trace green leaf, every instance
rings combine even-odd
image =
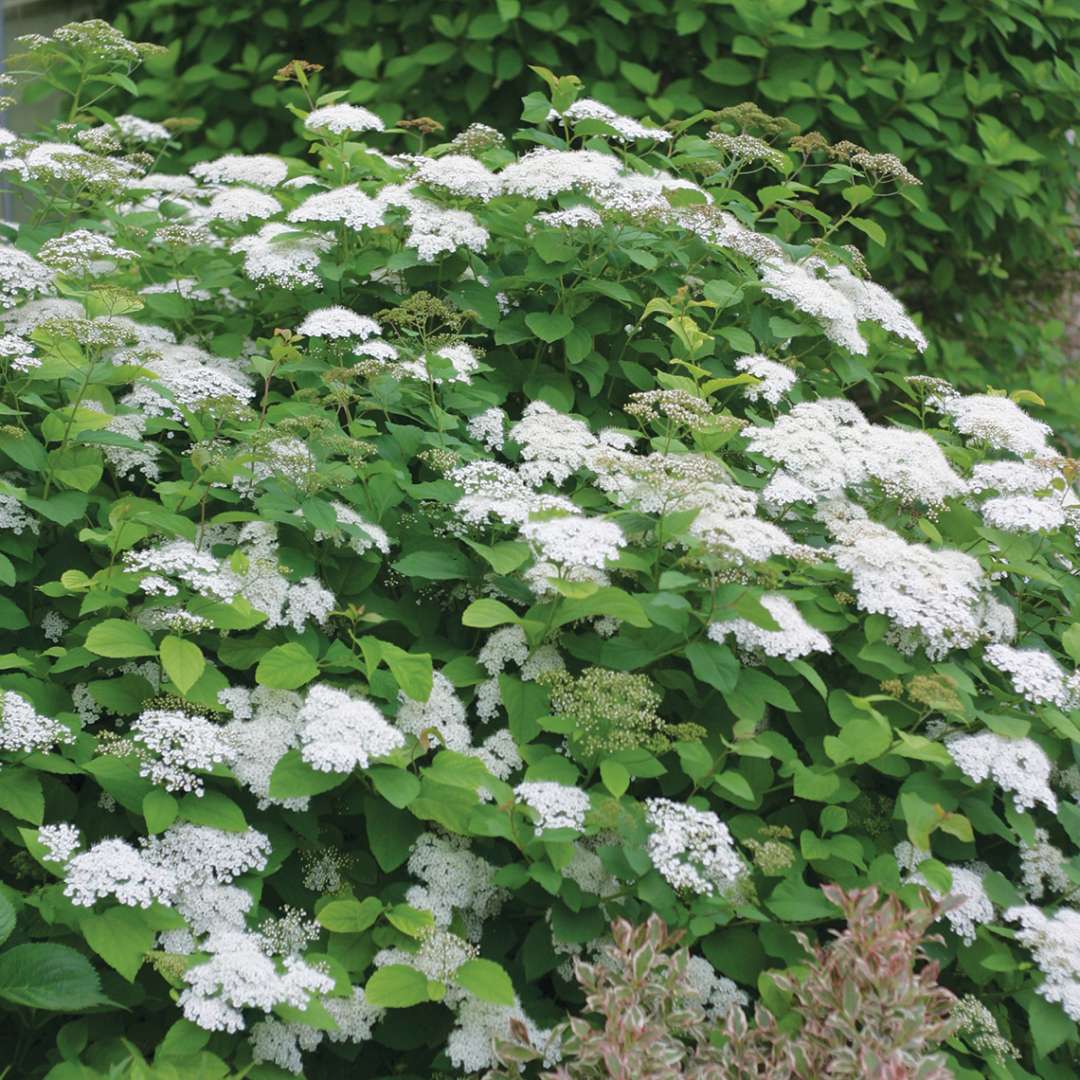
[[[555,622],[559,626],[582,619],[601,616],[608,616],[639,628],[648,628],[651,624],[641,604],[636,598],[616,587],[608,586],[599,589],[584,599],[567,599],[560,602]]]
[[[838,910],[825,896],[820,889],[809,886],[801,877],[790,877],[781,882],[773,891],[766,903],[767,908],[779,918],[787,922],[806,922],[821,918],[834,917],[838,914]]]
[[[315,770],[302,759],[300,751],[293,748],[280,758],[273,770],[270,778],[269,793],[272,797],[281,799],[311,796],[330,790],[344,782],[350,774]]]
[[[370,978],[364,988],[365,997],[368,1003],[376,1007],[385,1008],[400,1008],[409,1007],[429,1000],[427,977],[411,966],[400,964],[392,964],[378,969]]]
[[[520,618],[505,603],[489,598],[483,598],[472,602],[466,609],[462,616],[462,624],[467,627],[480,628],[490,628],[509,623],[520,623]]]
[[[419,940],[431,932],[434,927],[434,919],[431,913],[425,910],[418,909],[408,904],[403,903],[396,905],[386,913],[387,919],[396,929],[410,937]]]
[[[430,696],[433,684],[433,671],[431,655],[426,653],[409,653],[397,646],[387,642],[382,642],[382,655],[399,687],[408,697],[418,702],[426,702]]]
[[[630,775],[625,766],[618,762],[610,759],[606,759],[600,763],[599,770],[604,785],[611,794],[620,798],[628,789],[630,782]]]
[[[43,822],[45,802],[40,780],[34,772],[28,769],[16,766],[4,766],[0,771],[0,808],[20,819],[39,825]]]
[[[91,652],[99,656],[110,658],[127,658],[156,655],[157,651],[150,636],[135,623],[121,619],[107,619],[91,628],[86,638],[85,647]]]
[[[208,826],[227,831],[240,832],[246,830],[247,823],[241,808],[231,799],[214,789],[206,789],[201,796],[191,792],[184,796],[179,804],[179,817],[196,824]]]
[[[498,963],[482,958],[475,958],[467,961],[458,968],[453,977],[456,983],[482,1000],[496,1005],[511,1006],[516,1002],[516,996],[512,982],[508,974]]]
[[[685,654],[690,663],[695,678],[724,693],[729,693],[735,689],[739,676],[739,663],[730,649],[717,643],[700,641],[692,643],[686,647]]]
[[[404,769],[387,766],[377,765],[369,768],[366,772],[377,792],[393,806],[402,810],[420,794],[421,786],[419,779],[412,773]]]
[[[571,331],[574,326],[573,320],[564,314],[534,312],[525,316],[525,323],[534,334],[543,341],[550,344],[565,338]]]
[[[0,998],[13,1004],[55,1012],[74,1012],[111,1002],[101,991],[99,977],[85,956],[67,946],[54,943],[31,943],[16,946],[0,954]]]
[[[133,982],[144,960],[146,954],[154,948],[155,931],[146,921],[140,909],[126,906],[115,906],[99,914],[90,914],[80,919],[79,928],[89,946],[129,982]]]
[[[872,220],[859,217],[852,217],[849,220],[852,225],[861,231],[866,235],[875,243],[883,247],[887,245],[887,236],[885,231],[880,224]]]
[[[142,808],[148,831],[152,834],[157,834],[162,832],[174,822],[179,812],[179,804],[175,798],[163,789],[156,787],[145,795],[142,801]]]
[[[468,577],[470,572],[469,562],[461,552],[454,549],[445,547],[440,549],[414,551],[402,557],[392,564],[394,569],[404,576],[410,578],[421,578],[429,580],[454,580]]]
[[[330,931],[338,933],[362,933],[373,925],[383,909],[383,904],[378,898],[370,896],[361,901],[353,899],[331,901],[319,910],[316,917],[319,923]]]
[[[102,452],[91,447],[79,445],[70,445],[63,449],[50,452],[49,461],[53,478],[66,487],[83,492],[90,492],[99,482],[103,474],[103,457]]]
[[[292,642],[272,649],[263,656],[256,669],[255,677],[257,684],[276,689],[295,690],[317,677],[319,670],[317,663],[306,649],[298,643]]]
[[[16,913],[14,907],[4,894],[0,892],[0,946],[8,940],[16,925]]]
[[[1073,622],[1062,635],[1061,639],[1061,643],[1066,652],[1074,662],[1080,663],[1080,624]]]
[[[1032,1036],[1038,1053],[1043,1056],[1047,1056],[1067,1041],[1076,1041],[1076,1026],[1064,1011],[1060,1004],[1050,1002],[1035,993],[1031,998],[1028,1010]]]
[[[205,667],[205,659],[201,649],[196,644],[169,634],[162,641],[159,647],[159,654],[166,673],[182,694],[186,694],[202,675]]]

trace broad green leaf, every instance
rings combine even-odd
[[[462,624],[467,627],[482,628],[490,628],[509,623],[517,623],[521,620],[505,603],[489,598],[482,598],[472,602],[466,609],[462,616]]]
[[[316,678],[319,672],[318,665],[309,652],[300,644],[293,642],[272,649],[263,656],[256,669],[255,680],[260,685],[276,689],[295,690]]]
[[[573,319],[561,313],[547,313],[533,312],[525,316],[525,323],[533,333],[543,341],[550,344],[565,338],[574,327]]]
[[[88,914],[79,921],[79,928],[89,946],[129,982],[133,982],[146,956],[154,947],[155,931],[146,921],[140,908],[121,906],[114,906],[99,914]]]
[[[278,761],[270,776],[269,793],[272,797],[282,799],[317,795],[337,787],[349,777],[349,773],[326,772],[315,770],[302,759],[300,751],[295,748],[286,752]]]
[[[368,897],[361,901],[352,899],[332,901],[320,909],[316,917],[319,923],[330,931],[338,933],[361,933],[373,925],[383,909],[383,903],[375,897]]]
[[[22,767],[5,765],[0,770],[0,808],[22,820],[40,825],[44,818],[45,801],[40,780],[34,771]]]
[[[159,647],[159,654],[166,673],[182,694],[186,694],[202,675],[205,667],[205,659],[199,646],[192,642],[168,634],[162,641]]]
[[[208,788],[200,796],[190,792],[179,801],[179,816],[183,819],[199,825],[204,825],[227,831],[242,832],[248,827],[242,810],[234,801],[219,791]]]
[[[154,787],[142,800],[142,809],[148,832],[152,834],[161,833],[174,822],[179,812],[179,804],[175,798],[163,789]]]
[[[0,998],[12,1004],[54,1012],[75,1012],[112,1002],[102,993],[98,975],[84,955],[69,947],[55,943],[30,943],[16,946],[0,953]]]
[[[2,945],[7,941],[14,929],[16,924],[16,914],[15,909],[7,897],[0,893],[0,945]]]
[[[104,620],[91,628],[86,638],[85,647],[91,652],[99,656],[110,658],[129,658],[155,655],[157,651],[149,635],[134,622],[116,618]]]
[[[382,1008],[400,1008],[409,1007],[429,1000],[427,977],[414,968],[403,964],[392,964],[378,969],[367,982],[364,988],[365,998],[370,1005]]]
[[[482,958],[475,958],[467,961],[458,968],[453,977],[456,983],[482,1000],[496,1005],[511,1006],[516,1002],[516,996],[512,982],[508,974],[498,963]]]

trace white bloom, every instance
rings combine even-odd
[[[536,829],[537,833],[550,829],[566,828],[581,831],[584,827],[585,817],[590,807],[590,800],[587,793],[575,787],[571,787],[552,781],[532,781],[519,784],[515,789],[516,796],[537,814]]]
[[[714,1023],[722,1022],[734,1006],[746,1006],[749,1000],[747,994],[739,989],[731,979],[718,975],[708,960],[702,957],[690,956],[687,964],[686,975],[692,986],[695,1000],[704,1010],[707,1018]]]
[[[782,595],[772,594],[761,597],[761,603],[779,624],[779,630],[766,630],[743,618],[710,623],[707,633],[712,640],[720,642],[733,632],[740,648],[751,653],[759,651],[767,656],[781,656],[790,661],[814,652],[831,652],[831,645],[827,636],[810,626],[793,603]]]
[[[1059,1003],[1067,1014],[1074,1022],[1080,1022],[1080,913],[1071,908],[1060,908],[1050,916],[1032,905],[1010,908],[1004,913],[1007,920],[1021,922],[1021,928],[1017,933],[1017,940],[1032,952],[1034,961],[1044,976],[1044,981],[1035,991],[1046,1000]]]
[[[446,1054],[456,1069],[469,1073],[487,1069],[495,1064],[494,1047],[496,1039],[506,1040],[512,1038],[511,1021],[517,1021],[523,1025],[530,1043],[545,1054],[545,1066],[558,1061],[558,1049],[552,1041],[550,1031],[540,1029],[524,1012],[516,998],[513,1006],[496,1005],[481,1000],[470,994],[459,1005],[456,1012],[456,1025],[450,1033],[445,1046]]]
[[[360,1043],[371,1038],[373,1028],[385,1015],[385,1009],[368,1004],[362,987],[353,987],[352,994],[349,998],[326,998],[323,1003],[337,1023],[337,1030],[327,1032],[330,1041]]]
[[[75,825],[69,824],[42,825],[38,830],[37,839],[47,849],[48,854],[43,857],[48,862],[66,863],[78,849],[81,843],[79,830]]]
[[[990,498],[981,504],[979,509],[984,521],[988,526],[1010,532],[1028,532],[1040,534],[1053,531],[1064,526],[1069,520],[1060,501],[1024,495],[1010,495]]]
[[[551,227],[560,228],[600,228],[603,224],[603,218],[592,208],[582,205],[570,208],[556,211],[540,212],[534,215],[536,220]]]
[[[406,901],[415,907],[431,911],[437,925],[444,928],[449,927],[455,911],[461,912],[473,933],[469,935],[472,940],[478,940],[483,920],[497,915],[507,894],[493,882],[496,868],[481,857],[468,850],[467,842],[463,838],[438,836],[426,832],[417,839],[407,864],[408,872],[421,883],[408,889]]]
[[[190,171],[195,178],[210,183],[242,183],[267,188],[277,187],[286,177],[288,170],[286,163],[280,158],[268,155],[246,155],[229,154],[212,161],[201,162],[193,166]]]
[[[312,1051],[318,1048],[324,1036],[322,1031],[302,1023],[285,1022],[274,1019],[266,1019],[253,1025],[250,1035],[252,1058],[255,1063],[268,1062],[299,1076],[303,1071],[302,1051]]]
[[[347,103],[337,103],[314,109],[304,120],[305,127],[312,131],[328,131],[334,134],[359,133],[370,131],[383,131],[385,126],[382,120],[372,112],[365,108]]]
[[[1075,674],[1068,676],[1053,656],[1039,649],[1018,649],[1002,644],[995,644],[987,647],[984,654],[985,659],[996,668],[1009,674],[1015,691],[1033,705],[1052,703],[1065,710],[1076,708],[1080,702],[1080,681]]]
[[[384,554],[388,554],[391,547],[391,540],[384,529],[367,521],[351,507],[335,500],[331,504],[335,512],[339,529],[334,531],[356,554],[362,554],[366,551],[373,548]],[[316,530],[314,537],[316,544],[329,538],[322,530]]]
[[[244,222],[249,219],[266,220],[280,211],[281,205],[274,197],[269,194],[250,187],[236,186],[222,190],[215,194],[205,212],[205,217],[209,220],[218,220],[234,223]]]
[[[170,868],[152,863],[142,853],[122,839],[109,839],[96,843],[87,851],[72,858],[65,869],[65,895],[77,906],[92,906],[98,898],[113,896],[123,905],[149,908],[155,900],[169,904],[176,890],[176,879]]]
[[[560,413],[542,401],[534,401],[527,406],[520,420],[509,430],[509,438],[520,446],[524,463],[520,471],[529,483],[538,484],[549,477],[557,484],[563,483],[577,470],[587,465],[600,444],[584,422],[573,417]]]
[[[399,706],[395,721],[396,727],[405,733],[418,737],[426,731],[431,745],[444,747],[455,752],[468,753],[472,747],[472,736],[466,721],[465,708],[458,697],[450,680],[441,672],[435,671],[433,675],[432,690],[427,702],[419,702],[407,696],[403,691],[399,692]]]
[[[465,342],[441,347],[434,352],[434,356],[450,363],[453,372],[442,375],[433,375],[431,369],[425,358],[402,362],[398,367],[401,373],[417,378],[425,379],[430,378],[435,385],[451,382],[471,382],[471,376],[478,370],[479,362],[471,348]]]
[[[383,202],[369,196],[353,184],[310,195],[301,205],[288,214],[289,222],[330,221],[340,221],[350,228],[356,230],[377,227],[383,223],[386,206]]]
[[[762,399],[771,404],[776,405],[798,381],[795,374],[789,367],[760,355],[742,356],[735,362],[737,370],[748,373],[762,381],[754,385],[746,387],[743,392],[748,400],[755,401]]]
[[[974,441],[985,443],[996,449],[1009,451],[1021,457],[1050,457],[1054,455],[1047,438],[1052,432],[1049,426],[1028,416],[1023,409],[1008,397],[984,394],[963,396],[937,397],[927,401],[950,417],[957,431]]]
[[[502,170],[499,176],[504,193],[545,200],[562,192],[576,189],[588,189],[597,185],[609,184],[617,179],[621,170],[620,160],[613,155],[588,150],[566,151],[541,148],[529,152]]]
[[[974,942],[978,926],[993,921],[995,913],[993,904],[987,895],[982,880],[989,868],[983,863],[973,863],[966,866],[947,866],[953,881],[948,896],[960,899],[960,903],[946,912],[945,917],[954,931],[969,946]],[[929,853],[921,851],[906,841],[895,846],[894,853],[901,868],[906,871],[904,881],[925,887],[936,902],[942,900],[944,895],[931,887],[917,867],[929,857]]]
[[[278,222],[264,224],[257,234],[238,238],[231,243],[230,251],[244,253],[244,273],[259,286],[271,283],[287,289],[306,287],[320,288],[323,283],[316,272],[322,253],[330,249],[332,243],[328,237],[315,234],[297,235],[288,225]]]
[[[357,314],[339,304],[310,311],[297,329],[297,333],[309,337],[314,336],[334,339],[347,338],[356,338],[363,340],[381,332],[381,328],[377,322],[369,317]]]
[[[57,721],[39,714],[28,700],[16,691],[4,691],[0,700],[0,751],[28,753],[36,751],[48,751],[57,743],[73,743],[74,735],[70,728]]]
[[[1020,845],[1021,873],[1025,891],[1030,899],[1041,899],[1046,889],[1059,893],[1065,893],[1073,888],[1073,883],[1067,871],[1068,860],[1063,852],[1049,841],[1049,834],[1045,829],[1036,828],[1034,843],[1030,845],[1022,840]]]
[[[169,791],[191,791],[200,796],[203,792],[203,781],[194,771],[211,771],[216,763],[232,763],[233,752],[223,737],[223,729],[199,715],[190,715],[178,710],[155,710],[144,711],[131,727],[132,737],[149,751],[149,755],[140,757],[139,774]]]
[[[166,871],[180,888],[230,884],[237,877],[252,870],[263,870],[273,846],[266,835],[250,827],[243,831],[233,832],[187,822],[177,822],[163,833],[143,840],[143,858],[151,866]]]
[[[732,888],[745,873],[745,867],[736,850],[727,826],[712,811],[699,811],[688,805],[661,798],[647,799],[647,820],[653,830],[648,841],[648,853],[656,869],[675,889],[686,890],[703,895],[721,895]]]
[[[536,491],[534,484],[519,472],[508,466],[492,461],[475,461],[452,469],[448,478],[463,491],[464,495],[454,506],[455,512],[463,522],[474,525],[486,523],[492,517],[506,524],[524,524],[534,512],[558,510],[573,514],[578,512],[578,506],[562,496],[544,494]]]
[[[234,717],[221,731],[222,740],[231,748],[234,760],[231,768],[236,779],[258,797],[260,810],[272,805],[282,805],[291,810],[305,810],[310,802],[308,797],[275,798],[269,794],[270,778],[275,767],[283,755],[297,744],[300,728],[298,716],[302,703],[301,696],[293,692],[258,686],[254,691],[233,688],[219,692],[219,701],[232,710]]]
[[[132,141],[150,144],[163,142],[167,142],[171,137],[169,131],[164,125],[147,120],[143,118],[127,114],[123,114],[114,118],[114,122],[124,136]]]
[[[956,734],[946,738],[945,744],[954,762],[961,771],[977,784],[990,778],[1004,791],[1012,794],[1017,811],[1033,808],[1040,801],[1052,812],[1056,812],[1057,800],[1049,786],[1052,764],[1045,751],[1030,738],[1011,739],[990,731],[985,731],[977,734]]]
[[[893,642],[906,653],[922,645],[933,660],[943,657],[951,648],[968,648],[994,632],[989,584],[977,560],[962,552],[948,549],[934,550],[922,544],[909,544],[886,527],[858,519],[846,522],[832,521],[828,524],[840,541],[831,549],[838,568],[850,573],[861,611],[885,614],[894,622]]]
[[[5,334],[0,337],[0,361],[8,365],[13,371],[22,374],[41,366],[42,362],[40,358],[34,356],[34,345],[21,337],[13,334]]]
[[[521,535],[539,552],[543,559],[560,567],[592,567],[602,570],[607,561],[617,559],[621,548],[626,545],[626,538],[617,524],[597,518],[575,517],[558,517],[546,520],[526,522],[521,529]]]
[[[386,721],[375,707],[366,700],[351,697],[346,692],[320,684],[311,688],[298,718],[303,726],[300,731],[301,753],[304,761],[319,771],[351,772],[356,767],[367,768],[371,759],[385,756],[404,744],[404,735]]]
[[[488,451],[501,450],[504,444],[505,434],[506,414],[501,408],[493,406],[471,418],[468,423],[467,428],[470,437],[482,443]]]
[[[499,179],[474,158],[465,155],[450,154],[437,158],[417,158],[413,180],[431,187],[445,190],[453,195],[487,201],[499,194],[500,186]]]
[[[647,127],[636,120],[619,114],[609,107],[593,99],[584,98],[574,101],[562,114],[562,118],[572,124],[585,120],[594,120],[601,121],[616,132],[619,139],[624,141],[643,140],[652,140],[658,142],[668,142],[672,137],[672,133],[663,129]],[[549,123],[559,120],[559,113],[552,109],[548,117]]]

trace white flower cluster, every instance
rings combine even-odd
[[[1004,792],[1012,793],[1014,805],[1018,811],[1030,809],[1040,802],[1052,812],[1057,811],[1057,800],[1049,785],[1052,769],[1052,763],[1040,745],[1029,738],[1009,738],[990,731],[986,731],[976,734],[956,734],[946,737],[945,744],[955,764],[964,774],[977,783],[991,778]]]
[[[332,248],[330,238],[319,234],[309,233],[301,236],[287,225],[279,222],[267,222],[257,233],[233,240],[230,250],[244,255],[244,273],[260,287],[272,284],[284,289],[321,288],[322,280],[317,272],[321,256]]]
[[[745,1007],[749,1001],[748,995],[739,989],[731,979],[718,975],[707,959],[697,956],[690,956],[687,964],[686,975],[694,993],[694,1002],[703,1008],[707,1018],[714,1023],[722,1023],[733,1006]]]
[[[484,921],[498,914],[508,894],[493,881],[497,868],[469,850],[467,841],[463,838],[423,833],[415,843],[407,864],[408,872],[420,882],[407,890],[406,902],[416,908],[429,911],[439,927],[448,928],[456,911],[463,918],[469,940],[478,942]]]
[[[527,522],[521,527],[521,534],[534,548],[540,557],[558,567],[603,569],[607,562],[618,558],[620,549],[626,544],[625,535],[616,523],[596,518],[566,516]]]
[[[940,659],[952,648],[970,648],[981,640],[1009,639],[1016,630],[1010,611],[995,600],[978,561],[963,552],[947,549],[934,550],[926,545],[909,543],[887,528],[861,517],[845,520],[833,515],[834,508],[829,506],[827,524],[840,541],[831,550],[837,567],[850,573],[860,610],[888,615],[894,624],[888,640],[907,654],[922,646],[931,659]]]
[[[58,721],[39,714],[28,700],[16,691],[7,690],[0,696],[0,751],[28,753],[51,750],[57,743],[66,744],[73,743],[75,736],[71,729]]]
[[[1053,433],[1049,426],[1028,416],[1021,407],[1007,397],[987,394],[966,395],[938,395],[927,400],[950,418],[957,431],[973,441],[986,444],[993,448],[1010,452],[1024,458],[1054,456],[1047,437]]]
[[[403,734],[386,721],[372,703],[323,684],[317,684],[308,691],[306,699],[298,715],[301,726],[299,736],[303,760],[319,771],[349,772],[358,767],[366,770],[372,758],[382,758],[404,744]]]
[[[288,167],[282,159],[271,155],[246,155],[230,154],[211,161],[197,163],[190,169],[191,176],[206,183],[219,184],[241,183],[264,188],[276,187],[284,181],[288,173]]]
[[[777,594],[768,594],[761,597],[761,604],[779,625],[777,630],[764,629],[747,619],[739,618],[710,623],[707,633],[712,640],[720,642],[733,633],[740,648],[750,654],[761,654],[793,660],[814,652],[831,652],[831,644],[827,636],[809,625],[794,604],[785,597]]]
[[[998,669],[1010,675],[1015,692],[1033,705],[1053,704],[1065,710],[1077,708],[1080,704],[1080,673],[1067,674],[1054,657],[1040,649],[1034,648],[1017,649],[1003,644],[994,644],[987,647],[984,653],[985,660]]]
[[[1050,842],[1047,830],[1036,828],[1034,842],[1030,844],[1022,840],[1020,845],[1021,875],[1025,891],[1030,899],[1041,899],[1047,889],[1053,892],[1064,893],[1073,888],[1073,882],[1066,869],[1068,861],[1062,851]]]
[[[623,141],[648,140],[659,142],[668,142],[672,137],[672,132],[659,128],[651,128],[631,118],[619,114],[609,107],[593,99],[583,98],[575,101],[562,112],[561,119],[575,125],[582,121],[590,120],[599,121],[607,127],[613,129],[618,139]],[[549,122],[557,121],[561,116],[553,109],[547,118]]]
[[[576,787],[572,787],[552,781],[530,781],[519,784],[515,789],[516,797],[528,806],[536,815],[536,830],[538,834],[546,830],[563,828],[581,831],[584,827],[586,815],[590,808],[590,799],[587,793]]]
[[[333,305],[308,312],[296,332],[301,335],[337,339],[354,339],[365,340],[371,336],[380,334],[381,328],[375,320],[367,316],[360,315],[343,306]]]
[[[381,131],[385,129],[382,120],[371,111],[360,106],[341,102],[316,108],[308,114],[303,123],[310,130],[320,132],[326,131],[337,135],[370,131]]]
[[[928,346],[925,337],[907,314],[900,302],[887,291],[874,283],[855,276],[845,265],[828,265],[820,256],[812,256],[800,262],[793,262],[785,258],[773,259],[764,263],[760,270],[764,291],[770,296],[787,302],[820,322],[827,336],[835,343],[858,355],[866,355],[869,347],[859,328],[859,322],[875,322],[886,330],[909,341],[922,351]]]
[[[673,888],[703,895],[722,895],[730,891],[744,877],[746,867],[735,848],[728,827],[712,811],[700,811],[691,806],[662,798],[647,799],[647,820],[652,829],[647,848],[649,856],[657,870]]]
[[[128,262],[137,258],[137,252],[118,247],[110,237],[83,229],[75,229],[42,244],[38,253],[39,260],[50,268],[65,273],[80,275],[90,275],[110,272],[117,262]]]
[[[71,824],[52,824],[41,826],[38,830],[37,841],[47,849],[47,853],[44,857],[45,861],[54,862],[63,864],[68,862],[81,845],[79,828]]]
[[[324,623],[335,606],[335,597],[311,577],[292,584],[280,571],[277,536],[273,525],[261,522],[250,522],[237,533],[224,530],[201,548],[189,541],[180,539],[168,541],[153,548],[125,553],[125,569],[140,576],[141,587],[149,595],[177,597],[183,585],[199,595],[228,603],[241,596],[267,617],[266,625],[270,628],[289,624],[299,633],[309,621]],[[234,558],[217,559],[207,550],[213,542],[234,543],[245,558],[243,572],[237,571]]]
[[[1017,933],[1017,940],[1032,952],[1035,963],[1044,976],[1044,981],[1035,991],[1047,1001],[1060,1003],[1067,1015],[1075,1022],[1080,1022],[1080,913],[1071,908],[1061,908],[1049,916],[1037,907],[1028,905],[1008,909],[1005,914],[1006,919],[1021,923],[1021,929]]]
[[[885,494],[906,503],[923,503],[933,507],[968,491],[964,480],[952,470],[938,443],[924,432],[869,424],[857,406],[840,398],[800,403],[769,428],[755,428],[747,449],[765,455],[782,466],[784,471],[773,478],[792,479],[799,485],[799,499],[841,498],[848,489],[858,491],[875,480]],[[784,502],[766,488],[765,501]]]
[[[153,709],[144,711],[132,725],[131,736],[149,752],[140,756],[140,775],[170,791],[189,791],[201,796],[204,790],[202,778],[196,775],[196,771],[211,771],[216,763],[231,764],[234,760],[234,752],[226,740],[222,728],[203,717],[176,710]]]
[[[736,369],[753,376],[760,381],[744,390],[745,395],[749,401],[762,400],[776,406],[798,381],[793,370],[789,367],[760,355],[741,356],[736,362]]]
[[[944,915],[955,933],[968,945],[973,945],[978,926],[994,921],[995,909],[985,890],[983,879],[990,868],[982,863],[972,863],[965,866],[947,866],[953,883],[948,894],[956,903]],[[906,840],[895,846],[894,853],[898,864],[905,873],[903,881],[924,887],[936,902],[942,900],[944,895],[933,888],[918,869],[919,865],[930,857],[929,853],[920,850]]]

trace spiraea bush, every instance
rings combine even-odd
[[[692,116],[665,129],[597,107],[574,78],[548,73],[511,142],[479,121],[439,142],[328,92],[295,112],[309,151],[297,156],[221,154],[180,175],[163,171],[171,134],[100,95],[124,90],[145,50],[95,22],[24,41],[8,67],[69,94],[68,120],[36,140],[5,134],[1,166],[29,221],[4,228],[0,525],[0,835],[0,1003],[17,1013],[0,1033],[11,1076],[435,1077],[492,1069],[495,1041],[524,1033],[553,1069],[561,1047],[550,1034],[583,1004],[572,965],[603,956],[612,919],[682,930],[721,1047],[726,1005],[756,1002],[785,1032],[799,1023],[790,988],[843,914],[819,885],[879,889],[914,909],[952,897],[927,948],[966,1020],[941,1050],[957,1076],[1073,1076],[1080,1014],[1080,810],[1076,467],[1022,385],[973,395],[909,371],[927,341],[915,315],[869,278],[858,250],[833,243],[843,223],[873,237],[875,204],[910,182],[899,162],[834,144],[771,142],[740,134],[737,116]],[[801,197],[797,216],[770,200],[778,180]],[[759,199],[737,193],[756,173]]]
[[[427,115],[459,132],[478,116],[509,136],[517,123],[519,98],[535,90],[530,64],[580,75],[592,95],[622,113],[668,121],[749,101],[786,117],[796,129],[898,155],[926,186],[877,203],[874,217],[885,232],[864,250],[873,275],[935,329],[927,368],[977,390],[1024,367],[1061,398],[1059,339],[1062,313],[1053,300],[1077,273],[1075,192],[1080,150],[1066,135],[1078,122],[1076,103],[1080,87],[1080,26],[1073,3],[1018,0],[625,0],[462,0],[454,5],[424,0],[403,5],[369,0],[330,0],[301,4],[278,0],[99,0],[98,10],[116,16],[136,35],[169,44],[136,80],[142,93],[133,110],[154,121],[186,116],[204,125],[185,145],[188,162],[234,149],[302,151],[303,143],[273,109],[272,74],[295,56],[321,64],[327,89],[348,84],[348,101],[374,109],[388,121]],[[1061,417],[1075,415],[1080,398],[1071,386]],[[798,202],[796,192],[768,196]]]

